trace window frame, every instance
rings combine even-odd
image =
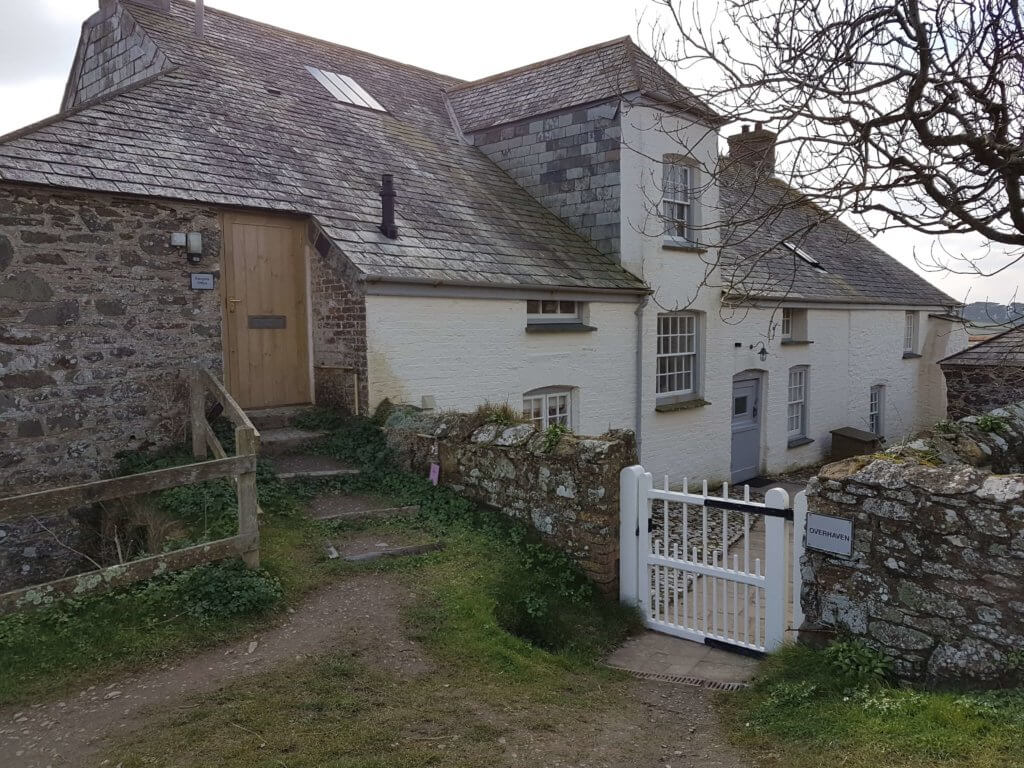
[[[665,155],[662,159],[662,187],[660,215],[664,224],[664,236],[666,241],[671,244],[697,248],[699,244],[697,237],[700,208],[698,191],[699,181],[697,166],[690,159],[676,155]],[[672,176],[676,173],[685,173],[685,183],[681,184]],[[685,209],[684,217],[679,217],[679,207]],[[683,224],[683,234],[679,230],[679,223]]]
[[[780,334],[782,340],[793,340],[793,330],[794,312],[793,308],[788,308],[784,307],[781,311]]]
[[[574,408],[575,395],[572,387],[556,386],[551,386],[530,390],[523,393],[522,398],[523,403],[522,412],[528,423],[543,431],[547,429],[552,423],[562,423],[571,431],[575,429]],[[564,413],[556,413],[553,422],[550,405],[551,401],[560,398],[564,398]],[[538,417],[533,410],[527,410],[527,401],[540,401],[540,412]]]
[[[905,324],[903,346],[903,353],[913,355],[917,353],[919,328],[919,313],[915,311],[905,311]]]
[[[803,439],[807,438],[808,426],[808,400],[809,366],[802,365],[790,367],[788,371],[787,388],[787,436],[790,441]],[[797,406],[796,416],[799,420],[798,426],[795,430],[792,426],[794,418],[793,406]],[[799,398],[794,400],[794,391],[799,387]],[[799,384],[794,384],[794,377],[799,377]]]
[[[869,391],[869,400],[868,421],[869,431],[878,436],[883,436],[885,427],[885,385],[881,384],[877,384],[872,386]]]
[[[674,398],[696,398],[700,396],[701,388],[701,324],[700,315],[695,312],[658,313],[656,321],[655,388],[656,399],[663,401]],[[689,386],[662,390],[662,382],[671,381],[673,377],[681,377],[682,384],[689,375]],[[663,332],[663,324],[670,325],[674,320],[678,329],[674,332]],[[662,361],[676,360],[679,364],[678,368],[667,363],[664,371]],[[690,349],[683,351],[688,338],[690,342]],[[683,325],[690,325],[689,329],[684,329]]]
[[[579,324],[583,322],[584,303],[573,299],[527,299],[526,304],[526,310],[527,324],[545,324],[552,323]],[[557,304],[556,311],[552,312],[543,312],[544,306],[547,302]],[[573,312],[561,312],[562,304],[571,304],[575,307]],[[535,305],[539,312],[531,312],[531,305]]]

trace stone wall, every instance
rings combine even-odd
[[[186,420],[184,371],[193,360],[219,373],[221,365],[221,316],[219,291],[191,291],[189,271],[219,272],[221,237],[218,213],[211,207],[9,185],[0,187],[0,495],[91,479],[110,469],[116,452],[139,450],[183,439]],[[181,249],[170,247],[170,233],[193,230],[203,234],[204,253],[201,265],[190,268]]]
[[[77,515],[56,514],[37,518],[25,518],[11,519],[0,522],[0,594],[29,585],[42,583],[90,570],[95,567],[84,554],[93,548],[94,531]]]
[[[808,550],[803,563],[803,606],[807,619],[802,638],[820,637],[819,632],[853,633],[894,659],[900,678],[938,686],[953,685],[1002,686],[1021,681],[1020,651],[1024,649],[1024,474],[1024,404],[993,411],[988,418],[970,417],[874,457],[855,458],[825,466],[808,487],[810,511],[854,520],[854,552],[851,560]]]
[[[403,409],[391,415],[384,429],[389,443],[409,470],[427,475],[432,462],[440,464],[440,481],[466,497],[495,508],[529,525],[551,544],[571,555],[605,594],[617,594],[619,538],[619,474],[622,468],[636,463],[636,449],[632,433],[624,431],[593,438],[565,435],[553,450],[545,450],[544,435],[528,424],[500,427],[455,414],[432,415]]]
[[[942,371],[946,381],[948,418],[957,419],[970,415],[984,413],[1003,404],[1024,400],[1024,368],[1017,366],[980,365],[973,366],[959,365],[942,365]]]
[[[469,139],[551,211],[567,222],[573,229],[593,242],[603,253],[618,256],[620,230],[619,197],[620,128],[618,101],[584,108],[580,108],[537,119],[530,119],[470,134]]]

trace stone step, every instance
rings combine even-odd
[[[309,513],[312,518],[319,520],[348,520],[375,519],[412,516],[418,514],[419,506],[396,506],[390,501],[378,497],[355,494],[327,494],[316,499],[309,505]]]
[[[329,433],[325,431],[304,430],[293,427],[284,427],[260,430],[260,454],[267,457],[279,456],[283,454],[296,453],[313,441]]]
[[[384,558],[402,557],[419,555],[444,549],[444,542],[431,542],[431,543],[380,549],[346,555],[343,559],[349,562],[368,562]]]
[[[313,406],[303,405],[299,406],[288,406],[250,410],[245,413],[256,428],[261,432],[291,427],[297,417],[311,410]]]
[[[282,479],[335,477],[361,474],[360,470],[348,466],[334,458],[328,456],[301,454],[278,454],[271,457],[270,462],[271,466],[278,478]]]

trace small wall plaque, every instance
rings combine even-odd
[[[215,279],[213,273],[190,273],[192,290],[215,290]]]
[[[807,515],[806,540],[807,548],[847,557],[852,557],[853,547],[853,520],[812,513]]]
[[[276,316],[265,315],[263,316],[248,316],[248,329],[286,329],[286,316]]]

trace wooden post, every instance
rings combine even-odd
[[[190,415],[192,450],[194,458],[204,460],[207,456],[207,450],[205,426],[206,417],[205,410],[205,387],[199,367],[195,366],[191,371],[189,379],[190,395]]]
[[[256,470],[240,474],[237,479],[236,490],[238,505],[239,535],[251,535],[253,543],[250,548],[242,553],[242,559],[249,568],[258,568],[260,561],[257,480]],[[235,431],[236,455],[257,455],[259,446],[255,430],[249,427],[237,427]]]

